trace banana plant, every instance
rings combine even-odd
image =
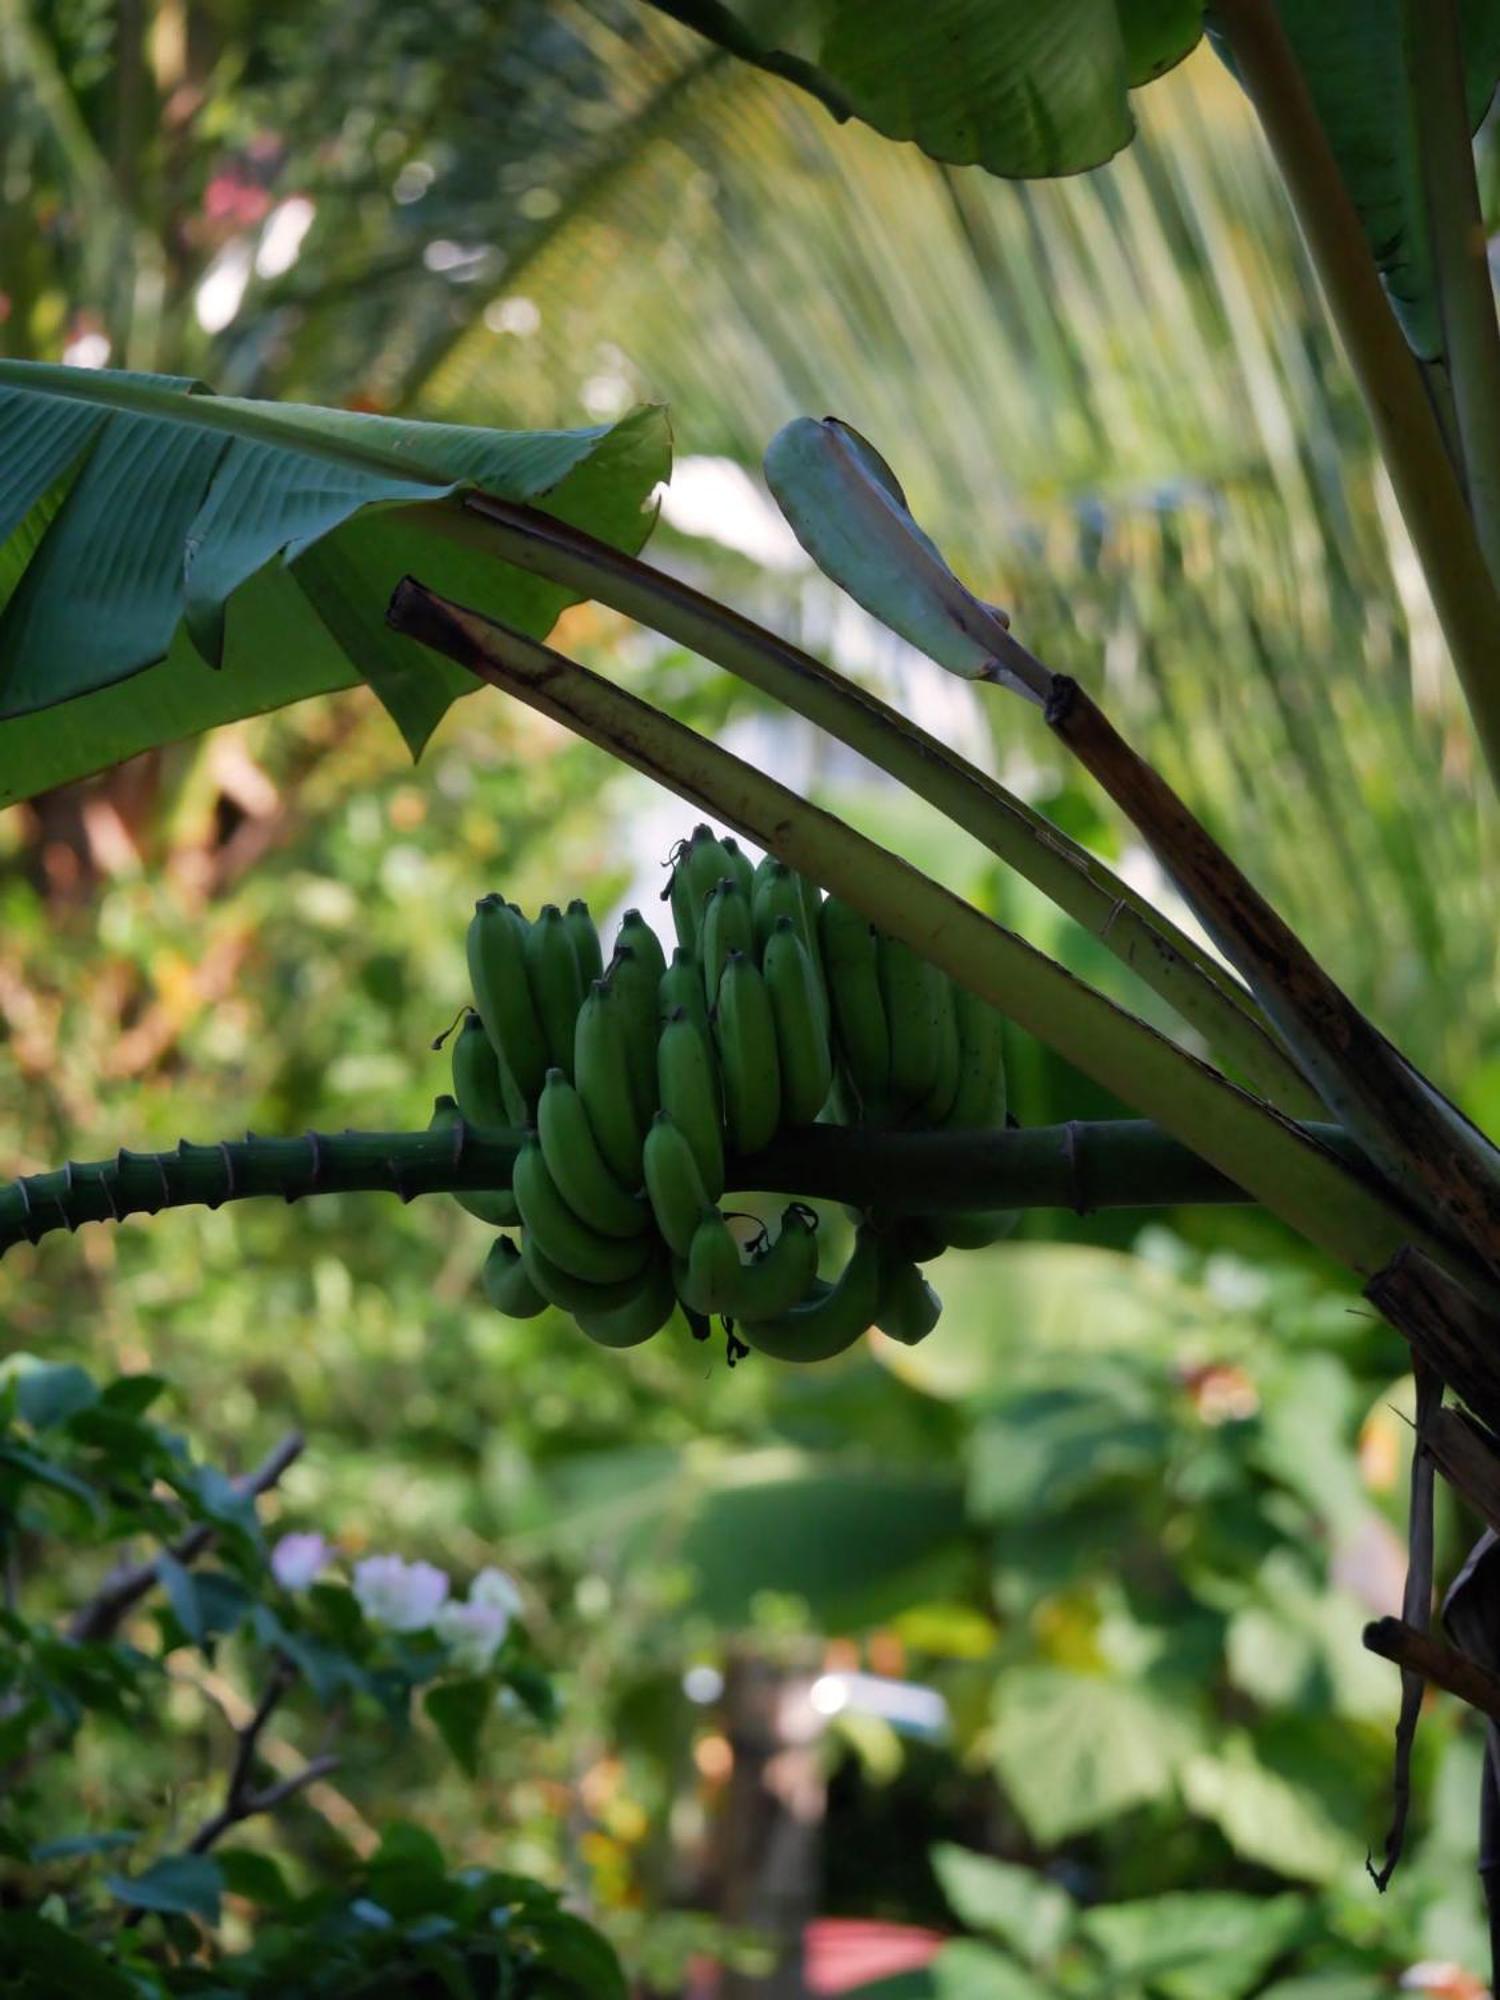
[[[1408,1619],[1377,1642],[1406,1672],[1403,1755],[1424,1675],[1475,1699],[1476,1675],[1427,1636],[1430,1549],[1421,1519],[1444,1381],[1482,1418],[1500,1424],[1500,1387],[1485,1335],[1500,1302],[1500,1173],[1492,1147],[1379,1035],[1081,688],[1092,661],[1043,665],[999,611],[965,589],[916,522],[880,453],[846,428],[794,426],[774,447],[766,470],[802,541],[835,582],[951,671],[1026,694],[1153,846],[1240,976],[1235,977],[1064,836],[953,752],[761,627],[636,559],[667,453],[661,414],[647,410],[591,433],[498,433],[216,398],[189,381],[0,362],[0,798],[14,799],[221,720],[367,679],[418,752],[451,699],[481,680],[527,702],[746,834],[1147,1116],[1146,1132],[1064,1134],[1067,1180],[1034,1183],[1049,1194],[1088,1200],[1140,1200],[1143,1149],[1175,1188],[1252,1197],[1354,1272],[1414,1347],[1423,1384]],[[1222,0],[1209,25],[1264,122],[1367,403],[1485,753],[1500,766],[1500,360],[1468,140],[1500,74],[1500,5],[1321,5]],[[1065,8],[956,3],[916,23],[827,0],[784,48],[767,11],[683,0],[664,9],[844,117],[1000,174],[1060,173],[1098,162],[1130,138],[1128,92],[1187,53],[1204,23],[1201,8],[1074,0]],[[1225,1062],[1216,1068],[1112,1004],[899,857],[541,641],[563,603],[582,595],[613,605],[807,716],[949,814],[1108,944]],[[135,1157],[18,1182],[0,1198],[0,1241],[183,1201],[370,1186],[410,1194],[524,1188],[539,1154],[513,1130],[488,1143],[461,1113],[435,1133],[269,1141]],[[1029,1135],[943,1136],[923,1164],[970,1206],[1011,1201]],[[874,1161],[910,1173],[911,1143],[836,1159],[808,1133],[754,1182],[860,1200]],[[1478,1427],[1478,1452],[1441,1461],[1475,1504],[1492,1510],[1498,1445]]]

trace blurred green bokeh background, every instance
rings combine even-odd
[[[735,1866],[736,1817],[777,1797],[740,1783],[758,1674],[787,1689],[855,1667],[938,1689],[951,1723],[932,1740],[846,1706],[804,1748],[796,1892],[777,1906],[784,1935],[832,1915],[988,1934],[1023,1972],[959,1957],[943,1994],[1363,2000],[1395,1988],[1477,1997],[1485,1952],[1471,1873],[1480,1739],[1446,1706],[1426,1718],[1414,1852],[1382,1900],[1363,1873],[1383,1830],[1396,1677],[1360,1652],[1360,1624],[1399,1598],[1409,1386],[1401,1343],[1290,1238],[1248,1212],[1030,1218],[1018,1242],[942,1266],[943,1325],[919,1351],[878,1344],[811,1376],[725,1362],[671,1333],[636,1353],[597,1353],[564,1321],[502,1322],[476,1296],[487,1233],[449,1203],[368,1197],[191,1213],[13,1252],[0,1270],[6,1349],[169,1375],[176,1419],[205,1454],[239,1468],[295,1422],[310,1443],[276,1503],[283,1523],[469,1571],[496,1560],[523,1577],[566,1702],[551,1738],[515,1726],[476,1792],[424,1736],[340,1774],[334,1811],[299,1805],[284,1831],[309,1868],[400,1811],[461,1856],[566,1881],[618,1940],[647,1992],[687,1994],[705,1952],[744,1964],[722,1993],[783,1993],[735,1940],[766,1899]],[[654,554],[881,688],[1157,893],[1151,864],[1019,705],[991,712],[866,623],[799,561],[753,480],[765,438],[792,413],[836,411],[876,439],[962,574],[1012,609],[1037,651],[1089,679],[1366,1009],[1484,1124],[1500,1123],[1493,820],[1478,803],[1472,746],[1418,573],[1249,111],[1205,50],[1143,100],[1141,142],[1098,174],[1022,188],[935,166],[726,63],[630,0],[298,0],[0,0],[0,353],[200,374],[222,389],[497,425],[571,425],[666,401],[680,462]],[[0,818],[0,1154],[7,1172],[236,1131],[423,1124],[446,1065],[428,1046],[465,997],[462,934],[473,897],[496,886],[528,907],[585,893],[599,916],[653,890],[690,813],[487,693],[457,705],[417,769],[370,698],[350,694],[182,746]],[[695,662],[586,607],[565,619],[568,646],[808,787],[1153,1019],[1116,964],[950,828]],[[96,1745],[75,1774],[89,1812],[127,1820],[211,1771],[213,1711],[186,1686],[162,1742]],[[1115,1109],[1076,1073],[1016,1038],[1014,1108],[1026,1123]],[[1067,1947],[1050,1915],[1064,1893],[1089,1907],[1180,1896],[1088,1920]],[[1468,1539],[1452,1514],[1439,1521],[1449,1571]],[[1026,1872],[984,1875],[955,1845]]]

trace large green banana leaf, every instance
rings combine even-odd
[[[1204,0],[931,0],[917,8],[896,0],[822,0],[814,7],[758,0],[652,0],[654,4],[739,56],[814,93],[840,118],[857,117],[892,139],[912,140],[934,158],[1020,179],[1071,173],[1105,162],[1134,136],[1127,91],[1163,74],[1191,50],[1204,28]],[[1298,60],[1410,344],[1426,361],[1440,358],[1443,347],[1421,161],[1411,102],[1409,37],[1421,29],[1409,0],[1277,0],[1276,10]],[[1477,129],[1500,81],[1500,0],[1459,0],[1470,131]]]
[[[498,563],[486,550],[459,497],[473,486],[537,505],[633,551],[651,528],[647,499],[670,465],[664,413],[645,408],[608,427],[566,432],[509,432],[216,397],[188,380],[0,361],[0,805],[216,724],[367,679],[417,753],[452,700],[473,682],[384,627],[384,605],[404,572],[543,635],[566,600],[563,592]]]

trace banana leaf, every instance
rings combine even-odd
[[[469,679],[384,627],[384,607],[393,585],[409,568],[539,635],[552,625],[567,596],[487,556],[460,503],[468,488],[532,502],[634,552],[654,521],[646,502],[670,464],[664,414],[646,407],[611,425],[576,431],[510,432],[217,397],[191,380],[0,361],[0,804],[14,802],[153,746],[314,694],[368,681],[416,754]]]

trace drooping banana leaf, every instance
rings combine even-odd
[[[1192,49],[1214,11],[1201,0],[937,0],[918,8],[896,0],[821,0],[814,6],[769,0],[652,0],[652,4],[744,59],[808,90],[840,118],[857,117],[888,137],[913,141],[932,157],[1013,178],[1049,177],[1098,166],[1135,135],[1127,92],[1166,72]],[[1443,341],[1411,90],[1409,36],[1421,29],[1408,0],[1276,0],[1275,8],[1309,87],[1408,341],[1424,361],[1440,357]],[[1470,132],[1478,128],[1500,80],[1500,0],[1458,0]]]
[[[470,487],[534,503],[634,552],[653,524],[646,502],[670,464],[664,413],[644,408],[610,426],[567,432],[509,432],[222,398],[187,380],[0,361],[0,804],[12,802],[167,741],[318,693],[368,680],[416,754],[468,679],[384,627],[384,605],[406,570],[541,635],[567,601],[564,592],[498,563],[483,548],[460,502]]]
[[[914,7],[905,0],[822,0],[822,4],[756,4],[756,0],[652,0],[654,4],[738,56],[813,93],[840,119],[855,116],[890,138],[913,141],[934,158],[953,164],[977,164],[1010,179],[1049,176],[1096,167],[1129,142],[1133,129],[1126,92],[1169,69],[1192,49],[1202,30],[1202,0],[949,0]]]

